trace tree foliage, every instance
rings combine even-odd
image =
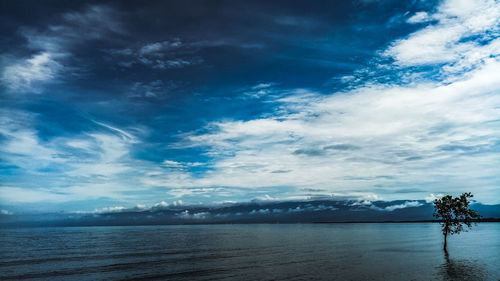
[[[442,197],[442,198],[434,200],[434,217],[441,219],[442,230],[444,237],[444,247],[446,251],[446,245],[447,235],[457,234],[464,231],[464,225],[470,228],[472,225],[474,219],[480,218],[480,215],[476,211],[469,209],[470,203],[468,199],[474,196],[470,193],[464,193],[458,197],[453,198],[452,196],[448,195]]]

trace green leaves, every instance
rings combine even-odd
[[[458,197],[453,198],[452,196],[448,195],[434,201],[434,212],[433,216],[441,219],[442,230],[444,235],[451,234],[457,234],[464,231],[464,225],[470,228],[472,225],[474,219],[480,218],[480,215],[476,211],[469,209],[470,202],[468,199],[473,197],[472,193],[464,193]]]

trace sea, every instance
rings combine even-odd
[[[227,280],[496,280],[500,280],[500,223],[480,223],[470,231],[449,237],[447,253],[442,249],[443,237],[438,223],[334,223],[330,224],[260,224],[148,226],[69,227],[23,228],[0,228],[0,280]]]

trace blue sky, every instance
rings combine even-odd
[[[487,204],[500,204],[500,3],[496,1],[353,1],[184,1],[180,2],[164,1],[53,1],[50,5],[29,1],[1,2],[0,79],[0,207],[3,213],[26,211],[88,211],[106,208],[128,208],[158,204],[213,204],[259,200],[301,200],[329,197],[365,200],[428,200],[445,193],[473,192],[478,201]]]

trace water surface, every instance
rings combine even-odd
[[[121,280],[125,279],[190,280],[500,280],[500,223],[482,223],[470,232],[450,237],[448,256],[442,251],[442,236],[438,224],[427,223],[367,224],[285,224],[229,225],[154,226],[98,227],[76,227],[0,229],[0,280]]]

